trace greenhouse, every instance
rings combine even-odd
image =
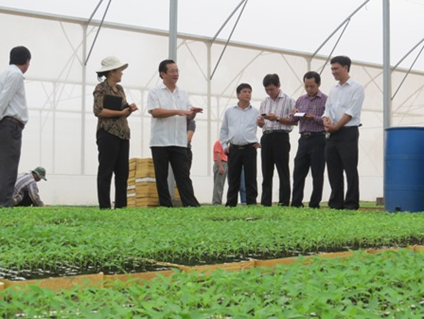
[[[92,93],[97,82],[95,71],[105,56],[114,54],[131,65],[125,72],[123,84],[128,97],[138,105],[140,112],[130,118],[131,136],[131,157],[140,158],[151,157],[149,146],[151,116],[146,112],[147,90],[159,83],[157,68],[160,61],[168,56],[169,2],[146,6],[129,2],[121,6],[140,7],[139,20],[136,11],[124,14],[119,4],[113,1],[99,30],[108,3],[95,1],[83,1],[78,5],[60,5],[50,1],[38,1],[37,6],[45,5],[45,11],[39,10],[31,1],[19,2],[2,0],[0,4],[1,26],[10,31],[2,36],[1,60],[6,67],[10,48],[22,43],[31,49],[33,56],[30,68],[26,75],[26,88],[30,111],[30,120],[23,135],[23,151],[19,171],[25,171],[41,165],[47,169],[50,180],[40,185],[47,204],[78,205],[92,205],[96,203],[95,180],[97,169],[97,149],[95,141],[96,119],[92,112],[93,98]],[[316,21],[315,35],[305,43],[301,40],[309,29],[303,23],[287,18],[287,22],[297,23],[292,32],[275,41],[266,28],[251,27],[249,21],[253,19],[258,3],[252,1],[246,4],[236,1],[215,3],[207,10],[199,10],[197,22],[208,21],[209,26],[191,27],[187,26],[191,11],[199,8],[183,1],[180,5],[177,47],[177,59],[181,73],[179,85],[189,92],[192,103],[206,110],[197,119],[198,128],[193,139],[193,164],[191,175],[201,203],[209,203],[212,195],[212,147],[219,134],[220,124],[224,111],[236,101],[235,88],[241,81],[250,83],[253,88],[252,104],[257,107],[266,95],[261,83],[264,75],[271,72],[280,74],[283,91],[295,98],[304,93],[302,77],[307,70],[322,71],[322,91],[327,93],[334,83],[328,64],[329,53],[349,55],[353,61],[351,76],[365,86],[366,99],[363,107],[359,159],[361,199],[370,201],[383,196],[384,146],[382,39],[382,1],[351,1],[343,8],[337,20],[330,24]],[[391,3],[392,57],[392,126],[420,126],[422,122],[422,69],[419,54],[421,35],[411,23],[404,24],[406,17],[423,11],[419,1],[398,1]],[[301,1],[295,5],[288,2],[279,4],[282,10],[294,12],[310,4],[311,12],[306,17],[314,21],[314,10],[321,10],[325,14],[331,8]],[[298,133],[296,127],[291,134],[291,170],[297,147]],[[291,28],[290,24],[283,24],[273,17],[277,28]],[[162,12],[160,21],[151,17],[155,10]],[[209,9],[218,14],[214,20],[206,15]],[[324,199],[329,197],[329,184],[324,186]],[[398,34],[406,25],[409,37]],[[360,7],[346,23],[341,24]],[[151,27],[162,24],[162,29]],[[308,181],[305,192],[310,192]],[[258,183],[262,180],[259,172]],[[335,31],[335,35],[325,41]]]
[[[341,1],[283,0],[148,1],[130,0],[62,0],[0,0],[0,25],[3,29],[0,56],[4,69],[8,63],[10,48],[23,44],[32,51],[31,65],[24,77],[30,120],[24,129],[19,173],[39,166],[46,167],[48,181],[39,183],[40,193],[48,207],[0,208],[0,318],[370,318],[422,318],[424,311],[423,267],[424,235],[424,214],[404,212],[389,213],[376,199],[384,197],[387,128],[412,128],[421,130],[424,114],[422,103],[424,82],[423,37],[420,21],[424,10],[424,1],[352,0]],[[211,205],[213,182],[213,145],[218,138],[224,112],[237,102],[236,88],[242,81],[252,85],[252,105],[256,107],[267,97],[261,81],[266,73],[280,74],[282,91],[296,99],[304,93],[303,74],[310,70],[320,72],[322,79],[321,90],[327,94],[335,82],[328,59],[336,55],[347,55],[352,59],[351,76],[365,87],[365,100],[362,110],[359,144],[359,169],[361,209],[357,211],[327,209],[330,189],[326,172],[322,209],[285,207],[241,206],[233,208]],[[196,117],[197,128],[192,142],[193,162],[191,173],[196,197],[202,205],[197,208],[138,207],[119,210],[98,210],[97,205],[96,182],[98,159],[96,140],[97,119],[93,113],[93,91],[98,82],[95,72],[103,58],[110,54],[129,64],[122,81],[128,101],[136,103],[140,110],[128,119],[131,130],[130,158],[150,158],[151,115],[147,111],[148,90],[159,83],[158,66],[160,61],[174,55],[180,71],[179,85],[187,91],[193,104],[205,110]],[[290,171],[292,175],[299,135],[296,127],[290,135]],[[305,187],[305,200],[310,197],[313,179],[308,175]],[[258,156],[258,185],[262,183],[260,154]],[[274,199],[278,194],[278,177],[274,174]],[[418,149],[424,150],[423,139],[417,139]]]

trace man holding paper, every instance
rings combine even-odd
[[[303,207],[302,200],[303,202],[305,180],[310,168],[313,180],[313,188],[309,203],[309,207],[314,208],[319,208],[323,190],[325,162],[325,145],[326,141],[323,121],[321,117],[324,113],[327,96],[319,90],[321,79],[320,75],[316,72],[311,71],[306,73],[303,78],[305,90],[307,94],[301,96],[296,102],[295,108],[290,118],[294,121],[299,121],[299,131],[300,135],[297,153],[294,161],[293,186],[292,202],[290,206],[297,207]]]
[[[325,153],[331,191],[329,202],[329,207],[335,209],[346,209],[357,210],[359,207],[359,176],[357,167],[358,163],[358,145],[361,111],[365,95],[363,86],[357,82],[351,79],[349,74],[351,62],[350,58],[346,56],[336,56],[330,60],[332,74],[337,82],[330,92],[327,101],[323,119],[325,129],[330,135],[327,141]],[[346,196],[344,196],[344,178],[343,173],[346,173],[347,183],[347,189]]]

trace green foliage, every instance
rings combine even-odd
[[[196,208],[181,208],[129,209],[102,211],[95,208],[66,207],[25,208],[2,209],[0,213],[0,267],[13,269],[19,272],[26,270],[43,270],[46,275],[84,272],[100,272],[119,273],[152,270],[152,260],[191,265],[197,264],[230,262],[252,258],[276,258],[336,251],[421,244],[424,238],[424,215],[403,213],[393,214],[376,211],[349,211],[301,209],[274,207],[246,207],[228,208],[212,206]]]
[[[314,258],[311,263],[304,265],[301,257],[296,264],[285,266],[278,266],[274,269],[254,268],[238,272],[215,271],[208,276],[204,274],[176,272],[170,277],[158,277],[148,282],[133,282],[129,285],[118,281],[111,284],[109,288],[94,287],[90,289],[75,287],[68,291],[55,292],[33,286],[16,290],[9,288],[0,293],[0,317],[10,318],[24,313],[27,317],[82,318],[260,318],[380,318],[384,317],[397,318],[420,318],[424,312],[423,302],[424,294],[424,257],[422,253],[402,250],[398,252],[388,252],[376,255],[357,253],[352,258],[342,259],[328,259]]]

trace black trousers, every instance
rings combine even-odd
[[[191,148],[187,147],[187,153],[189,164],[189,170],[191,170],[192,162],[193,158],[193,154]]]
[[[242,168],[244,167],[246,191],[246,205],[257,205],[256,199],[258,194],[257,189],[257,153],[256,149],[253,145],[245,146],[237,146],[231,145],[229,154],[228,155],[228,181],[229,185],[227,193],[227,199],[226,206],[234,207],[237,206],[240,184]]]
[[[111,204],[110,193],[112,174],[115,174],[115,208],[122,208],[127,206],[127,183],[129,172],[129,140],[125,140],[121,139],[116,136],[109,133],[102,129],[97,131],[98,159],[99,162],[97,180],[97,186],[99,206],[102,209],[111,209]]]
[[[319,208],[322,197],[324,179],[325,161],[325,149],[326,139],[324,134],[317,134],[319,135],[301,136],[299,140],[298,149],[294,162],[293,185],[292,206],[299,207],[303,206],[302,201],[303,201],[305,180],[310,168],[311,168],[313,183],[313,188],[309,204],[309,207],[314,208]]]
[[[331,193],[329,201],[329,207],[336,209],[346,209],[357,210],[359,207],[359,176],[357,167],[358,165],[358,146],[359,132],[358,127],[346,127],[333,134],[332,132],[326,143],[325,154],[327,164],[327,168],[331,189]],[[346,174],[347,184],[347,190],[345,198],[344,196],[344,172]]]
[[[184,147],[169,146],[167,147],[151,147],[152,156],[154,164],[157,190],[158,192],[160,206],[171,207],[173,206],[170,194],[167,180],[168,176],[169,164],[171,165],[182,203],[184,207],[196,207],[201,206],[194,195],[194,192],[192,182],[190,178],[189,165],[189,160],[187,150],[188,149]]]
[[[279,177],[279,199],[278,203],[282,206],[288,206],[290,202],[290,190],[291,192],[290,184],[289,161],[290,142],[288,133],[282,132],[275,132],[268,134],[263,134],[261,140],[262,175],[263,175],[261,204],[264,206],[272,206],[272,193],[273,183],[274,165],[276,166]]]
[[[5,118],[0,121],[0,207],[12,207],[12,198],[17,177],[21,151],[23,125],[21,126],[14,122]]]

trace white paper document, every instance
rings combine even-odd
[[[292,115],[295,117],[303,117],[307,114],[304,112],[297,112]]]

